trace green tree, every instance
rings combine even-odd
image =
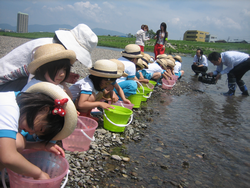
[[[152,29],[147,32],[150,39],[152,39],[155,35],[156,34]]]

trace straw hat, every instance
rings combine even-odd
[[[109,78],[116,78],[121,77],[121,74],[119,74],[116,63],[110,60],[102,59],[103,60],[99,60],[94,63],[93,67],[89,69],[90,74],[100,77]]]
[[[175,60],[172,58],[168,59],[165,59],[167,63],[167,66],[169,66],[173,68],[175,65]]]
[[[125,48],[125,50],[121,52],[122,56],[130,58],[140,58],[144,56],[141,54],[141,50],[139,46],[140,45],[134,44],[128,44]]]
[[[173,57],[175,58],[173,59],[179,60],[177,61],[182,62],[182,60],[181,56],[177,55]]]
[[[156,60],[155,59],[153,56],[150,56],[150,61],[148,62],[152,63]]]
[[[150,62],[150,55],[145,53],[144,54],[144,55],[141,59],[147,64],[151,63]]]
[[[74,104],[67,94],[65,93],[63,89],[59,87],[54,84],[47,82],[42,82],[35,84],[28,88],[26,92],[35,93],[37,92],[46,94],[47,95],[54,99],[59,99],[68,98],[68,102],[64,104],[63,108],[66,112],[66,114],[64,117],[64,125],[62,129],[53,139],[54,140],[61,140],[67,137],[73,132],[76,127],[77,123],[77,112]]]
[[[126,77],[129,75],[123,71],[125,71],[125,67],[123,63],[117,59],[109,59],[112,61],[116,63],[117,64],[118,74],[121,74],[121,76]]]
[[[57,37],[64,46],[68,49],[73,50],[76,54],[76,58],[84,65],[88,67],[92,67],[91,53],[95,47],[96,47],[98,42],[98,38],[96,35],[87,25],[83,24],[80,24],[76,26],[76,27],[69,31],[70,30],[59,30],[55,31],[55,33]]]
[[[159,56],[158,54],[156,58],[159,59],[166,59],[168,55],[166,54],[159,54]]]
[[[140,60],[139,58],[136,64],[138,66],[142,69],[144,69],[143,61],[140,57]]]
[[[75,52],[71,50],[67,50],[60,44],[52,43],[54,44],[46,44],[37,48],[37,49],[34,54],[34,59],[28,66],[28,71],[32,74],[34,74],[37,68],[38,68],[43,65],[52,61],[54,61],[62,59],[69,59],[71,64],[75,64],[74,63],[76,60],[76,56]]]
[[[167,63],[166,59],[157,59],[156,62],[160,64],[163,68],[164,69],[166,70],[167,69],[168,61]]]

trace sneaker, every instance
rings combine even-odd
[[[92,108],[91,115],[102,115],[102,112],[100,110],[99,111],[97,107],[93,109]]]

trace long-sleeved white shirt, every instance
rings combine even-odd
[[[142,46],[146,45],[144,43],[144,41],[150,40],[147,36],[146,38],[146,34],[144,30],[140,29],[141,30],[137,31],[136,36],[136,40],[135,44]]]
[[[213,72],[214,75],[217,75],[218,73],[222,74],[226,74],[230,72],[234,67],[241,63],[245,61],[249,58],[249,54],[244,53],[235,51],[228,51],[226,52],[222,52],[221,55],[221,59],[222,61],[220,65],[218,66],[217,67],[216,71]],[[223,70],[223,65],[225,65],[228,67]]]

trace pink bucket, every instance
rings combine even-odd
[[[176,75],[172,75],[172,79],[176,81],[177,81],[179,77]]]
[[[84,151],[88,150],[91,142],[95,140],[94,138],[94,134],[96,129],[98,125],[97,121],[94,120],[90,118],[83,116],[78,116],[77,126],[76,128],[71,135],[66,138],[62,140],[64,149],[68,150],[69,151]]]
[[[63,185],[62,186],[63,188],[66,184],[68,179],[69,168],[69,164],[67,160],[61,156],[55,154],[50,152],[40,151],[29,150],[25,150],[21,153],[25,158],[33,164],[37,166],[43,171],[49,174],[49,175],[51,179],[45,180],[35,180],[31,177],[24,176],[16,173],[12,171],[9,169],[7,169],[8,175],[9,176],[10,188],[60,188],[62,180],[67,173],[67,176]]]
[[[174,80],[166,80],[164,77],[162,80],[162,89],[173,89],[171,88],[175,85],[176,81]]]
[[[127,108],[131,110],[133,109],[134,104],[130,103],[132,104],[127,104],[122,101],[118,100],[117,102],[112,105],[121,106]]]

